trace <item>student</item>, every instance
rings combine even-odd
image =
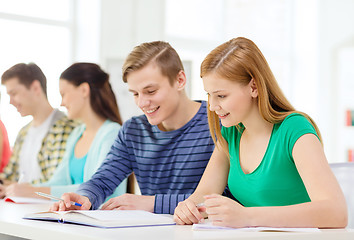
[[[63,159],[54,174],[48,182],[34,186],[24,183],[16,183],[7,187],[5,196],[40,197],[35,192],[42,192],[59,197],[64,193],[68,191],[75,191],[81,183],[90,179],[105,158],[111,147],[117,135],[122,121],[120,116],[116,99],[109,82],[109,75],[102,70],[97,64],[89,63],[75,63],[68,68],[61,74],[59,84],[60,93],[62,97],[62,106],[67,107],[69,119],[77,120],[83,123],[76,127],[70,135],[67,141],[65,153]],[[115,192],[115,197],[126,192],[126,181],[123,182]]]
[[[347,223],[347,211],[344,196],[327,162],[321,141],[320,133],[316,125],[308,115],[295,110],[282,93],[264,57],[256,45],[250,40],[240,37],[226,42],[209,53],[201,65],[201,76],[203,80],[204,88],[208,95],[208,112],[210,129],[217,145],[203,176],[195,192],[175,209],[174,218],[178,224],[188,224],[197,223],[203,219],[201,212],[206,212],[213,225],[236,227],[268,226],[273,227],[345,227]],[[232,195],[241,203],[219,195],[228,183]],[[203,201],[205,207],[198,207]],[[219,119],[223,125],[220,130]]]
[[[134,96],[136,105],[143,111],[144,115],[132,118],[124,123],[111,149],[102,165],[89,181],[82,184],[76,193],[67,193],[62,196],[66,203],[56,203],[52,206],[52,210],[65,210],[71,208],[70,199],[84,205],[79,209],[97,209],[107,196],[109,196],[120,182],[133,172],[135,173],[142,195],[127,194],[110,199],[101,209],[138,209],[158,213],[172,213],[178,202],[188,197],[195,189],[201,177],[208,162],[214,147],[208,128],[206,108],[206,102],[198,102],[190,100],[186,95],[185,90],[186,78],[181,61],[176,51],[166,42],[157,41],[142,44],[134,48],[125,61],[123,68],[123,81],[127,83],[130,91]]]
[[[4,167],[7,165],[11,154],[11,151],[7,133],[6,129],[2,121],[0,119],[0,173],[3,172]]]
[[[1,82],[5,86],[10,97],[10,102],[22,116],[32,116],[33,120],[21,129],[15,142],[10,160],[3,173],[0,174],[0,179],[6,180],[7,183],[16,182],[20,180],[24,182],[38,183],[48,181],[53,174],[61,160],[65,151],[66,140],[76,124],[65,116],[65,114],[52,107],[48,101],[46,90],[46,78],[42,71],[36,64],[32,63],[27,64],[23,63],[19,63],[4,72],[1,78]]]

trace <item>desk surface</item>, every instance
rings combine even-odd
[[[236,232],[231,230],[201,231],[193,231],[190,226],[167,226],[145,227],[126,228],[116,229],[105,229],[69,224],[61,224],[53,222],[28,220],[21,219],[25,215],[23,214],[49,210],[49,204],[19,204],[7,203],[0,200],[0,233],[18,237],[33,239],[38,239],[69,240],[73,239],[77,240],[86,239],[127,239],[131,240],[138,239],[150,240],[181,239],[250,239],[280,239],[284,240],[301,239],[319,239],[323,240],[330,239],[342,240],[347,239],[354,239],[354,230],[343,229],[341,230],[323,230],[319,233],[308,233],[272,232]]]

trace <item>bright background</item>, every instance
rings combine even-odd
[[[199,67],[203,59],[213,48],[234,37],[243,36],[249,38],[255,42],[264,54],[285,94],[296,108],[311,115],[317,123],[323,135],[325,149],[329,162],[347,162],[348,149],[354,149],[354,127],[346,127],[346,109],[354,109],[354,40],[354,1],[348,0],[162,0],[0,0],[0,28],[1,32],[0,45],[0,74],[13,65],[20,62],[35,62],[41,67],[48,79],[48,98],[53,107],[59,107],[61,99],[58,89],[58,78],[61,72],[72,63],[78,61],[96,62],[111,74],[111,83],[115,90],[124,120],[133,115],[140,114],[121,79],[121,66],[126,56],[134,46],[147,41],[162,40],[170,42],[180,55],[185,65],[189,82],[188,92],[192,99],[206,99],[199,75]],[[1,85],[1,103],[0,116],[8,131],[11,144],[13,144],[18,131],[25,124],[30,121],[31,117],[21,118],[15,108],[11,106],[5,88]]]

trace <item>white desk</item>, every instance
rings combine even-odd
[[[0,233],[13,236],[31,239],[75,240],[88,239],[127,239],[131,240],[140,239],[147,240],[184,239],[246,239],[250,240],[255,239],[280,239],[285,240],[302,239],[325,240],[329,239],[344,240],[354,239],[354,231],[350,230],[324,230],[320,233],[306,233],[274,232],[250,232],[216,231],[193,231],[190,226],[166,226],[144,227],[113,229],[103,229],[92,227],[68,224],[61,224],[53,222],[29,220],[22,219],[25,213],[29,213],[49,210],[49,204],[20,204],[6,203],[0,200]]]

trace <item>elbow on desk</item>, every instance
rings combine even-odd
[[[348,211],[346,205],[345,205],[341,207],[336,206],[338,207],[333,208],[330,214],[326,217],[327,219],[327,221],[323,222],[323,216],[322,219],[322,224],[319,224],[318,228],[343,228],[347,227],[348,223]]]

